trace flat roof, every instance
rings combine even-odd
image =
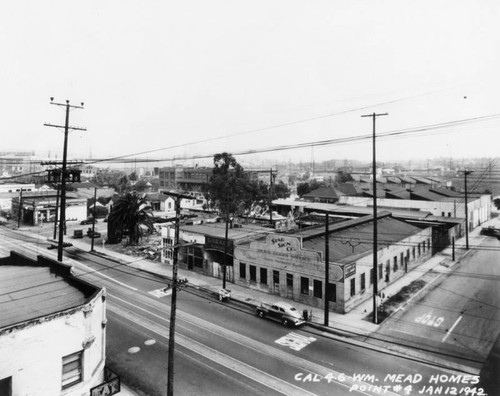
[[[44,265],[21,256],[15,257],[8,257],[0,258],[0,329],[43,317],[80,306],[90,301],[90,297],[100,289],[77,279],[70,275],[64,277],[63,272],[69,273],[69,267],[61,265],[61,270],[55,269],[53,265]]]
[[[225,232],[226,226],[224,222],[212,223],[189,225],[180,225],[180,230],[184,232],[190,232],[221,238],[225,238]],[[228,239],[236,240],[249,237],[258,234],[262,234],[274,232],[274,229],[251,224],[245,224],[239,227],[228,228]]]

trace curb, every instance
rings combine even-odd
[[[306,322],[305,325],[317,330],[327,333],[337,338],[342,338],[342,341],[361,347],[366,348],[389,355],[396,356],[429,364],[433,364],[446,369],[451,369],[474,375],[479,375],[481,369],[476,369],[472,367],[429,356],[412,349],[409,349],[399,345],[396,347],[405,349],[405,351],[398,351],[364,341],[359,341],[354,338],[359,337],[368,338],[372,332],[368,332],[367,334],[350,332],[313,322]],[[192,283],[187,282],[189,287],[210,295],[218,300],[218,293],[205,287]],[[111,260],[110,261],[126,265],[130,265],[130,263],[102,252],[94,251],[89,253]],[[231,301],[244,306],[254,311],[259,304],[246,301],[239,298],[231,297]],[[396,313],[403,307],[413,298],[433,283],[436,279],[440,278],[443,274],[439,274],[434,280],[421,289],[410,299],[405,302],[398,310],[393,312],[387,319]],[[146,273],[171,281],[173,278],[140,268],[134,267],[134,268]],[[430,269],[426,274],[432,271]],[[460,262],[457,259],[456,263]]]

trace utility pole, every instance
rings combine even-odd
[[[175,337],[176,306],[177,294],[177,289],[180,283],[177,279],[178,267],[178,257],[177,250],[180,245],[179,241],[180,225],[180,213],[181,207],[180,203],[183,198],[192,199],[193,197],[189,195],[185,195],[177,193],[163,192],[163,194],[174,197],[175,201],[175,234],[173,258],[172,281],[171,307],[169,333],[168,356],[167,381],[167,396],[173,396],[174,374],[174,359]],[[166,220],[173,220],[171,218]]]
[[[372,162],[373,192],[373,274],[373,323],[378,324],[377,311],[378,283],[377,269],[378,265],[378,260],[377,253],[378,249],[377,244],[377,200],[376,177],[376,117],[389,115],[387,113],[371,113],[373,114],[363,115],[360,117],[372,117],[373,127],[372,150]]]
[[[270,168],[270,178],[269,197],[269,203],[270,221],[271,227],[273,227],[272,216],[272,209],[271,207],[272,203],[273,185],[273,170],[274,169]]]
[[[63,241],[65,230],[65,221],[66,192],[67,164],[67,150],[68,130],[75,130],[86,131],[86,128],[70,127],[69,124],[69,113],[71,109],[83,109],[84,104],[82,101],[81,106],[70,105],[67,99],[65,104],[53,102],[54,98],[52,96],[50,99],[53,105],[65,107],[65,125],[63,126],[45,123],[44,126],[47,126],[59,128],[64,128],[64,135],[63,158],[61,179],[60,192],[60,216],[58,250],[58,261],[62,262]]]
[[[466,246],[466,250],[469,250],[469,239],[468,230],[469,226],[468,221],[468,201],[467,180],[467,175],[468,175],[474,172],[472,171],[465,170],[463,171],[464,175],[464,179],[465,199],[465,226]]]
[[[229,217],[229,205],[227,201],[226,200],[225,209],[225,234],[224,247],[223,268],[223,289],[226,289],[226,280],[227,262],[228,240]]]
[[[94,192],[94,198],[93,217],[92,227],[91,246],[91,251],[94,251],[94,241],[95,231],[96,213],[96,203],[97,203],[96,199],[97,191],[97,187],[95,187]]]
[[[55,240],[57,236],[57,228],[58,216],[59,206],[60,188],[59,184],[57,184],[56,191],[56,204],[55,213],[54,224],[53,239]]]
[[[329,325],[329,214],[330,213],[326,212],[325,233],[325,285],[324,308],[324,325],[327,326]]]

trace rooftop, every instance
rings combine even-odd
[[[48,259],[39,258],[38,262],[29,259],[12,252],[10,257],[0,258],[0,317],[0,329],[58,313],[87,303],[92,295],[100,289],[76,278],[70,273],[70,267]]]
[[[356,259],[372,253],[373,249],[373,216],[367,218],[363,218],[341,223],[332,227],[332,231],[329,234],[329,260],[340,263],[348,263]],[[387,245],[399,242],[421,231],[421,228],[411,225],[405,222],[386,215],[379,215],[377,222],[378,233],[379,249],[385,248]],[[305,238],[303,240],[303,248],[320,251],[324,251],[325,243],[325,237],[323,232],[323,235]]]

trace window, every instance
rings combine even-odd
[[[373,268],[371,269],[370,270],[370,284],[371,286],[374,282],[374,272]]]
[[[82,381],[83,376],[82,373],[82,361],[83,351],[75,353],[62,358],[62,389],[65,389],[74,385]]]
[[[267,268],[260,268],[260,283],[263,284],[267,285]]]
[[[303,277],[301,277],[301,293],[304,294],[309,295],[309,278]]]
[[[361,273],[360,281],[360,285],[361,291],[365,290],[365,273],[363,273],[362,275]]]
[[[327,292],[328,300],[331,302],[336,302],[336,284],[328,283],[328,288]]]
[[[314,297],[318,298],[322,298],[322,281],[318,280],[313,280],[313,293]]]
[[[412,250],[412,258],[415,259],[415,247],[413,247]]]
[[[400,253],[400,266],[403,266],[404,262],[404,253]]]
[[[431,242],[429,238],[427,241],[427,246],[428,250],[430,250],[430,246]]]
[[[291,274],[287,273],[286,276],[286,281],[287,287],[293,289],[293,274]]]
[[[256,282],[256,266],[252,265],[249,266],[250,274],[250,281],[255,282]]]
[[[245,279],[246,279],[246,263],[240,263],[240,278]]]
[[[421,246],[419,242],[418,244],[418,253],[419,257],[421,253]]]
[[[356,291],[355,290],[355,278],[353,278],[352,280],[351,278],[350,285],[350,295],[351,297],[355,295]]]
[[[397,258],[397,256],[394,256],[393,261],[393,268],[394,272],[397,271],[398,267]]]
[[[382,279],[383,277],[383,264],[379,264],[379,279]]]
[[[386,277],[385,281],[388,282],[390,281],[390,263],[388,259],[386,266]]]
[[[273,270],[273,282],[274,284],[278,284],[280,283],[279,276],[279,271],[275,270]]]

